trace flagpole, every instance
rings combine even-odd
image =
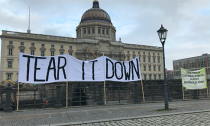
[[[19,108],[19,83],[18,81],[18,85],[17,98],[17,112]]]
[[[105,90],[106,87],[105,82],[105,78],[104,80],[104,103],[106,106],[106,88]],[[103,55],[104,57],[104,52]]]
[[[66,81],[66,107],[68,107],[68,81]]]
[[[145,102],[144,93],[143,85],[142,80],[141,78],[141,80],[142,92],[143,98],[143,102]]]

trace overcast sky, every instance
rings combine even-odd
[[[204,53],[210,53],[209,49],[210,47],[210,0],[99,0],[100,8],[104,9],[110,16],[113,24],[116,28],[117,31],[116,36],[117,40],[122,39],[122,42],[127,43],[144,45],[157,46],[161,47],[162,46],[160,42],[156,31],[160,28],[161,24],[168,30],[168,34],[165,46],[166,68],[173,69],[173,60],[197,56],[201,55]],[[26,32],[28,28],[28,17],[29,5],[31,9],[31,25],[30,25],[32,33],[53,35],[71,37],[76,37],[76,26],[78,26],[84,12],[88,9],[92,8],[92,4],[93,0],[0,0],[0,30],[5,30],[22,32]]]

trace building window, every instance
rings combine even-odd
[[[13,50],[14,49],[10,48],[8,50],[8,55],[13,55]]]
[[[153,56],[155,56],[155,53],[153,53]]]
[[[20,49],[20,52],[24,53],[24,49]]]
[[[98,34],[100,34],[100,28],[98,28]]]
[[[155,57],[153,57],[153,61],[155,64]]]
[[[35,44],[33,43],[31,43],[32,48]]]
[[[133,51],[133,54],[135,54],[135,51]]]
[[[154,80],[156,80],[156,74],[154,74]]]
[[[8,68],[12,68],[12,61],[8,61]]]
[[[129,51],[126,52],[129,53]]]
[[[42,47],[46,46],[44,45],[46,44],[42,44]]]
[[[135,58],[134,54],[133,56],[133,60]]]
[[[149,80],[151,80],[151,73],[149,76]]]
[[[34,50],[31,50],[31,55],[35,55]]]
[[[149,71],[151,71],[151,66],[149,66]]]
[[[146,80],[146,76],[148,75],[144,74],[144,80]]]
[[[51,51],[51,56],[54,56],[54,51]]]
[[[60,48],[63,48],[63,45],[61,45]]]
[[[93,27],[92,32],[92,34],[95,34],[95,29]]]
[[[88,29],[88,34],[90,34],[90,29]]]
[[[159,52],[158,55],[159,57]]]
[[[144,65],[144,71],[146,71],[146,65]]]
[[[52,43],[51,48],[54,48],[54,45]]]
[[[10,79],[12,79],[12,75],[13,74],[9,73],[7,75],[7,80]]]
[[[107,30],[107,35],[109,35],[109,32],[107,28],[106,32]]]
[[[161,74],[159,74],[159,80],[161,80]]]
[[[160,58],[158,56],[158,63],[160,63]]]
[[[150,52],[148,52],[148,55],[150,55]]]
[[[146,61],[144,56],[143,58],[143,62],[145,62]]]
[[[160,71],[160,66],[158,66],[158,71]]]
[[[84,29],[84,34],[86,34],[86,29]]]
[[[12,45],[13,43],[13,41],[9,41],[9,44]]]
[[[130,60],[130,56],[127,56],[127,60]]]
[[[45,51],[41,51],[41,56],[45,56]]]
[[[104,32],[104,29],[102,29],[102,34],[106,34]]]
[[[150,57],[148,57],[148,62],[150,62]]]
[[[155,72],[156,70],[156,66],[154,64],[153,68]]]
[[[140,52],[137,53],[140,54]]]
[[[145,52],[142,53],[145,54]]]
[[[64,52],[60,52],[60,55],[63,55]]]
[[[72,46],[69,46],[69,49],[72,49]]]
[[[24,42],[21,42],[20,45],[24,45]]]
[[[72,55],[72,52],[69,52],[69,55]]]

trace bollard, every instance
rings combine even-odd
[[[138,94],[138,83],[134,83],[134,88],[135,92],[134,90],[135,96],[134,103],[140,103],[140,100]]]
[[[3,109],[4,112],[9,112],[13,110],[11,106],[11,94],[12,88],[10,83],[9,82],[6,88],[6,101],[5,105]]]
[[[104,105],[103,96],[103,92],[101,91],[103,91],[101,82],[99,85],[99,94],[98,101],[98,105]]]
[[[56,101],[55,108],[61,108],[62,107],[61,100],[61,86],[59,81],[56,86],[56,93],[57,91],[56,96]]]

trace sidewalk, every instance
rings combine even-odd
[[[157,111],[155,110],[164,108],[164,102],[158,103],[146,103],[136,104],[116,105],[94,106],[75,107],[71,107],[58,109],[53,108],[47,109],[35,109],[35,111],[31,109],[29,110],[24,110],[9,112],[1,112],[0,117],[0,126],[22,126],[47,125],[51,124],[66,125],[81,124],[96,125],[92,123],[94,123],[99,122],[103,123],[104,122],[116,121],[120,124],[120,121],[138,120],[138,119],[148,117],[152,118],[159,117],[165,115],[165,116],[177,114],[175,115],[182,115],[185,113],[196,113],[200,114],[207,113],[208,116],[208,110],[210,113],[210,100],[192,100],[188,101],[177,101],[169,102],[169,108],[173,108],[175,110],[167,111]]]

